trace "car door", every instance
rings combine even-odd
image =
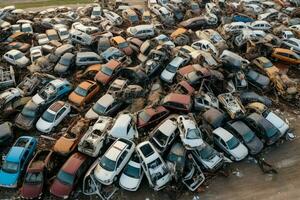
[[[125,164],[126,164],[125,159],[128,153],[128,152],[126,149],[122,154],[117,162],[117,167],[115,176],[116,175],[120,173],[120,172],[123,168]]]
[[[64,106],[57,114],[55,118],[54,126],[57,126],[62,120],[66,115],[68,113],[64,112],[66,111],[66,109]]]

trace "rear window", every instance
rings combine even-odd
[[[148,144],[143,145],[141,148],[140,148],[142,152],[145,157],[148,157],[154,153],[153,148]]]

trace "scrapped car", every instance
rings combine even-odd
[[[71,155],[58,172],[57,175],[54,180],[50,187],[50,193],[55,196],[60,198],[67,199],[71,196],[72,192],[80,182],[80,179],[88,168],[90,163],[88,157],[78,152],[77,152],[72,155]]]
[[[192,155],[194,159],[199,166],[204,168],[206,170],[212,172],[214,172],[222,167],[224,163],[224,156],[213,148],[208,144],[205,141],[202,146],[198,147],[193,150],[192,151]]]
[[[168,170],[165,162],[162,158],[149,141],[145,141],[141,143],[140,143],[136,146],[136,150],[139,156],[141,157],[142,161],[142,166],[149,183],[150,186],[156,191],[158,191],[164,188],[169,181],[171,180],[171,176]]]
[[[192,103],[191,96],[189,95],[179,94],[175,93],[171,93],[166,96],[165,97],[162,102],[162,105],[168,109],[177,111],[188,112],[192,109]]]
[[[177,115],[171,115],[160,123],[160,124],[156,126],[156,128],[149,133],[150,138],[149,140],[159,153],[162,154],[170,147],[177,136],[179,132],[178,133],[177,120]]]
[[[204,39],[197,41],[193,43],[192,43],[191,47],[195,48],[193,49],[202,50],[207,52],[211,52],[214,56],[218,56],[219,53],[216,47],[209,41],[207,40]]]
[[[237,121],[233,122],[228,122],[225,127],[228,131],[235,135],[240,141],[242,141],[245,146],[249,149],[249,153],[252,155],[255,155],[261,152],[264,146],[264,145],[251,129],[243,122],[241,121]]]
[[[226,114],[217,108],[210,108],[202,114],[202,116],[205,122],[209,124],[213,129],[215,129],[222,126],[228,120]]]
[[[37,141],[34,137],[24,136],[20,136],[16,141],[10,149],[3,162],[2,165],[0,172],[0,187],[12,188],[16,188],[19,180],[22,174],[26,168],[31,158],[32,158],[37,145]]]
[[[179,115],[177,119],[178,127],[180,134],[181,141],[182,141],[185,147],[186,148],[190,150],[200,146],[202,145],[204,141],[203,142],[202,134],[198,126],[193,117],[186,115]]]
[[[168,111],[165,107],[161,106],[157,106],[159,107],[149,107],[142,110],[137,113],[137,125],[138,129],[140,129],[148,127],[151,125],[155,125],[155,124],[159,123],[159,121],[165,118],[169,115],[170,111]]]
[[[123,21],[122,17],[121,17],[116,13],[106,9],[101,10],[103,11],[103,16],[109,20],[111,24],[115,26],[119,26],[122,25]]]
[[[121,138],[115,141],[99,160],[99,162],[96,167],[94,171],[94,175],[97,180],[101,183],[105,185],[109,185],[113,183],[115,181],[116,177],[122,170],[123,169],[133,153],[135,148],[135,144],[131,141]]]
[[[144,175],[144,172],[142,167],[141,160],[137,154],[135,152],[132,157],[123,170],[119,180],[119,185],[124,189],[130,191],[136,191],[138,190]]]
[[[96,82],[89,80],[81,82],[69,96],[68,99],[73,105],[80,107],[84,106],[87,103],[92,100],[93,97],[99,92],[100,88],[96,83]]]
[[[116,60],[113,59],[109,61],[105,64],[102,64],[100,68],[100,69],[96,75],[95,74],[94,80],[104,85],[107,85],[112,79],[118,70],[119,69],[122,67],[122,63]]]
[[[201,16],[190,18],[186,20],[179,23],[179,26],[188,29],[197,30],[202,29],[215,27],[217,25],[217,21],[218,21],[216,17],[212,15],[208,16]]]
[[[245,158],[248,154],[248,149],[234,136],[226,130],[220,127],[212,131],[213,135],[214,141],[214,143],[227,154],[229,155],[231,160],[239,161]]]
[[[0,124],[0,147],[7,146],[9,144],[13,141],[14,137],[12,129],[12,124],[9,122],[5,122]]]
[[[58,139],[56,141],[53,147],[53,150],[57,153],[62,155],[65,156],[69,155],[70,153],[74,151],[80,141],[81,138],[87,130],[89,126],[89,120],[87,120],[83,118],[75,118],[70,124],[67,129],[67,130],[64,131],[62,136]]]
[[[17,88],[11,88],[4,90],[0,95],[0,105],[1,107],[6,106],[4,105],[15,99],[20,98],[22,94],[21,95],[21,91]]]
[[[160,77],[162,80],[168,83],[172,83],[178,69],[183,66],[187,63],[187,60],[183,58],[178,56],[179,57],[175,57],[166,67],[161,74]]]
[[[75,60],[75,55],[71,53],[65,53],[60,59],[57,64],[56,64],[54,68],[54,72],[61,74],[68,73],[70,73],[70,69],[71,71],[74,66]]]
[[[281,135],[282,136],[288,132],[289,130],[289,125],[277,115],[273,112],[268,110],[265,111],[261,114],[271,123],[280,131]]]
[[[96,64],[100,64],[101,63],[101,59],[99,55],[94,52],[78,52],[76,56],[76,62],[75,60],[76,66],[80,67],[83,66],[84,66]]]
[[[40,46],[34,46],[36,47],[31,47],[30,50],[30,56],[31,62],[33,62],[39,58],[43,56],[42,51],[42,47]]]
[[[182,143],[177,142],[172,145],[170,151],[167,156],[166,161],[167,166],[171,174],[177,181],[178,177],[181,177],[183,173],[186,161],[186,155],[187,151]]]
[[[253,64],[258,68],[264,73],[268,75],[269,79],[270,78],[275,75],[273,74],[277,74],[279,73],[279,69],[275,66],[273,64],[270,60],[265,57],[258,57],[253,60]]]
[[[254,87],[259,90],[264,91],[268,91],[269,89],[270,83],[270,79],[268,77],[261,74],[251,69],[247,71],[246,76],[247,81]]]
[[[230,69],[237,70],[241,70],[239,69],[244,68],[250,64],[250,62],[239,55],[233,52],[228,50],[224,50],[220,56],[220,59],[223,64],[226,67]]]
[[[3,55],[3,59],[9,63],[18,67],[24,67],[28,65],[30,61],[21,51],[14,49],[9,51]]]
[[[101,151],[105,143],[106,135],[107,130],[111,127],[113,119],[109,117],[101,116],[100,116],[92,127],[89,127],[88,131],[83,136],[78,144],[78,151],[79,151],[89,156],[93,157],[97,157]]]
[[[197,110],[203,110],[208,109],[212,107],[217,108],[219,108],[219,101],[217,97],[215,97],[213,93],[209,92],[202,94],[198,94],[194,96],[194,109]]]
[[[258,137],[261,138],[262,142],[263,142],[267,145],[271,145],[278,141],[280,139],[281,135],[280,131],[269,121],[259,114],[254,112],[255,113],[252,113],[245,118],[244,119],[245,123],[253,130],[254,130]]]
[[[47,35],[43,33],[42,34],[38,34],[36,37],[36,39],[39,41],[37,41],[39,45],[44,45],[49,43],[49,40]]]
[[[65,96],[71,91],[72,87],[72,85],[65,79],[56,79],[51,81],[45,86],[36,94],[32,97],[32,100],[35,104],[40,105],[48,105],[54,101],[59,99]]]
[[[274,48],[272,53],[271,56],[273,59],[283,61],[288,63],[297,65],[300,64],[300,55],[294,51],[292,50],[280,48]]]
[[[232,119],[239,118],[245,115],[245,110],[242,104],[239,99],[234,96],[230,93],[225,93],[223,94],[218,95],[218,99],[220,103],[221,103],[224,108],[228,113]]]
[[[15,49],[20,51],[21,51],[21,52],[26,54],[26,53],[29,49],[31,46],[30,44],[19,42],[12,42],[10,43],[5,47],[9,50]]]
[[[121,36],[118,36],[111,38],[111,44],[116,47],[123,51],[126,55],[130,56],[133,52],[133,51],[126,40],[122,37]]]
[[[133,140],[134,138],[138,138],[138,131],[137,131],[135,119],[133,115],[129,113],[119,113],[116,117],[113,124],[112,128],[106,133],[108,133],[108,137],[114,139],[122,138],[128,140]]]
[[[270,23],[266,21],[262,20],[256,20],[258,21],[254,21],[249,24],[249,27],[254,30],[258,30],[269,31],[272,27]]]
[[[136,25],[138,26],[130,27],[127,29],[127,34],[128,32],[129,36],[134,37],[141,39],[145,39],[149,38],[154,37],[155,33],[155,30],[153,25]]]
[[[233,22],[229,24],[225,24],[223,27],[225,32],[231,34],[233,34],[240,33],[242,30],[247,28],[247,24],[243,22]]]
[[[41,118],[37,121],[36,126],[37,130],[38,130],[44,133],[48,133],[52,131],[52,129],[58,125],[69,113],[71,111],[71,107],[70,104],[67,103],[62,101],[56,101],[42,114]]]

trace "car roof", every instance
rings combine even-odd
[[[126,42],[126,40],[121,36],[116,36],[112,38],[114,40],[118,43]]]
[[[158,129],[163,133],[168,136],[170,136],[174,131],[175,130],[177,129],[177,124],[174,124],[174,121],[173,121],[168,118],[168,119],[161,124]]]
[[[64,81],[60,79],[56,79],[54,80],[53,80],[50,82],[49,83],[57,87],[62,86],[60,85],[64,85],[65,81]]]
[[[13,56],[19,53],[20,53],[20,51],[15,49],[12,50],[10,50],[10,51],[6,53],[13,55]]]
[[[191,99],[190,95],[186,95],[174,93],[171,93],[165,97],[163,102],[165,103],[166,102],[177,102],[185,105],[190,104],[191,100]]]
[[[75,153],[71,156],[69,158],[65,163],[62,168],[62,170],[66,172],[71,174],[75,174],[76,172],[85,161],[86,161],[87,157],[84,155],[80,153],[77,152]]]
[[[65,102],[61,101],[56,101],[58,102],[54,102],[49,108],[49,110],[53,111],[54,112],[58,112],[65,104]]]
[[[223,128],[221,127],[218,128],[214,130],[213,129],[213,134],[220,136],[225,142],[229,140],[233,137],[233,135]]]
[[[10,150],[6,157],[6,160],[12,162],[19,162],[21,159],[22,154],[23,156],[23,152],[25,148],[23,147],[13,146]]]
[[[109,94],[106,94],[102,96],[97,102],[99,104],[105,107],[107,107],[111,105],[115,100],[113,96]]]
[[[88,80],[90,81],[84,81],[79,84],[78,87],[85,89],[87,89],[91,87],[91,86],[95,84],[95,83],[96,82],[92,81]]]
[[[120,153],[126,149],[128,145],[124,142],[119,140],[117,140],[105,154],[105,156],[111,159],[112,160],[117,160],[118,157]]]

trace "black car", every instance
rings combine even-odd
[[[268,77],[261,74],[253,70],[248,70],[245,74],[247,79],[249,83],[250,84],[257,89],[263,91],[267,91],[269,90],[270,80]]]
[[[271,145],[278,141],[281,135],[280,131],[271,123],[267,120],[261,115],[257,113],[252,113],[244,119],[245,123],[253,130],[256,132],[256,133],[262,140],[264,142],[268,145]]]
[[[191,18],[187,20],[183,21],[179,24],[179,26],[187,29],[198,30],[202,28],[212,28],[218,26],[217,19],[211,18],[204,16],[199,16],[197,17]]]
[[[0,146],[5,146],[10,144],[10,141],[11,143],[13,139],[12,124],[9,122],[5,122],[1,124],[0,125]]]
[[[259,95],[256,93],[252,91],[253,92],[242,92],[240,95],[240,99],[243,105],[244,103],[244,105],[255,102],[259,102],[267,106],[268,107],[270,107],[272,104],[272,102],[268,97]]]
[[[246,145],[246,146],[249,150],[250,154],[254,155],[260,153],[264,146],[260,139],[256,136],[254,132],[242,121],[237,121],[233,122],[228,122],[225,127],[226,129],[237,137],[238,137],[241,142],[242,140],[242,143]]]

